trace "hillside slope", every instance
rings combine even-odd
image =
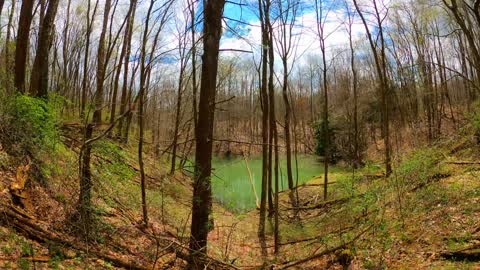
[[[393,176],[387,179],[378,174],[378,167],[371,165],[353,174],[349,171],[334,173],[331,177],[329,200],[323,202],[319,195],[323,189],[320,176],[297,189],[301,204],[299,211],[292,211],[287,191],[281,194],[281,252],[277,258],[272,255],[267,258],[275,268],[320,269],[340,269],[349,265],[351,269],[479,269],[480,229],[480,149],[475,143],[473,137],[464,136],[455,140],[456,144],[447,141],[427,149],[421,149],[404,157]],[[167,175],[167,164],[152,156],[146,156],[147,189],[148,208],[151,224],[147,229],[140,226],[141,210],[139,179],[134,145],[124,146],[109,140],[104,140],[96,144],[94,150],[94,201],[96,217],[95,242],[88,244],[75,236],[80,224],[73,214],[78,196],[78,142],[72,139],[76,134],[72,130],[65,132],[63,143],[58,145],[54,153],[43,153],[42,173],[45,181],[38,181],[29,160],[19,162],[0,150],[0,180],[2,216],[0,230],[0,269],[113,269],[117,268],[146,269],[182,269],[185,265],[190,222],[189,218],[191,198],[190,178],[179,172],[172,176]],[[257,210],[237,216],[215,203],[213,217],[216,225],[209,235],[209,256],[214,267],[252,269],[262,266],[261,251],[257,236]],[[270,223],[268,229],[269,237],[266,244],[269,254],[273,253]]]

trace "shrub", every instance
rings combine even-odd
[[[408,184],[413,182],[420,183],[425,183],[433,176],[442,172],[443,170],[439,164],[443,157],[441,152],[438,148],[432,147],[425,149],[416,151],[407,157],[400,165],[397,171],[398,175]]]
[[[477,144],[480,144],[480,103],[476,103],[474,106],[474,111],[471,117],[471,121],[474,132],[476,139]]]
[[[30,156],[34,158],[41,151],[49,151],[54,150],[59,137],[58,126],[59,119],[57,111],[59,99],[53,96],[47,100],[32,97],[24,95],[15,95],[6,98],[4,102],[5,106],[0,111],[0,141],[11,155],[18,157]]]
[[[358,153],[355,153],[355,135],[353,125],[349,118],[341,117],[337,117],[330,120],[328,124],[330,153],[330,159],[332,163],[334,163],[341,159],[352,164],[363,165],[362,161],[364,153],[367,148],[367,144],[365,135],[363,131],[364,127],[361,121],[358,123],[359,127],[357,136],[358,144]],[[316,144],[315,153],[320,156],[325,156],[326,138],[326,134],[323,120],[322,120],[314,124],[315,138]]]
[[[325,127],[323,119],[314,124],[315,138],[316,144],[315,149],[315,153],[319,156],[325,157],[326,148],[327,144],[327,139]],[[336,142],[335,138],[336,130],[334,126],[331,122],[328,122],[329,148],[330,158],[329,156],[331,162],[334,164],[338,156],[337,153]]]

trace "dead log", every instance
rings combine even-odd
[[[378,174],[364,174],[363,177],[367,180],[371,180],[380,179],[385,177],[385,174],[381,173],[376,173]]]
[[[338,250],[344,249],[352,244],[357,240],[364,234],[369,230],[372,228],[373,224],[362,230],[362,231],[349,241],[339,245],[338,246],[327,249],[321,252],[300,260],[285,263],[273,268],[279,270],[294,267],[324,256],[327,255],[335,253]]]
[[[421,183],[411,189],[410,192],[414,192],[428,185],[429,184],[436,182],[442,179],[450,177],[452,175],[449,173],[438,173],[431,176],[427,179],[427,181]]]
[[[460,261],[464,261],[479,262],[480,260],[480,244],[475,244],[459,250],[453,251],[445,251],[441,253],[440,252],[440,256],[444,258],[449,260]]]
[[[446,162],[446,164],[463,165],[480,165],[480,161],[453,161],[449,162]]]
[[[342,204],[356,197],[360,197],[364,196],[364,194],[360,194],[358,195],[352,196],[334,199],[323,201],[315,205],[311,206],[299,207],[295,209],[299,210],[314,210],[326,208],[337,204]],[[292,210],[296,208],[287,208],[288,210]]]
[[[353,224],[348,226],[344,227],[333,231],[312,237],[295,240],[279,243],[280,246],[289,245],[293,245],[304,242],[314,241],[320,239],[329,235],[336,234],[342,234],[349,230],[354,228]],[[268,248],[273,248],[273,246],[268,246]]]
[[[22,257],[22,259],[33,262],[47,263],[49,262],[51,258],[48,256],[31,256],[27,257]]]
[[[316,187],[320,187],[325,185],[324,183],[320,183],[318,184],[305,184],[294,187],[291,189],[287,189],[279,192],[280,194],[286,192],[290,192],[292,190],[303,188]],[[332,185],[337,183],[334,181],[332,182],[328,182],[327,185]]]
[[[27,218],[12,210],[10,206],[2,204],[0,207],[0,220],[6,224],[12,226],[29,238],[41,242],[54,242],[79,250],[92,255],[103,260],[111,262],[114,266],[121,267],[128,269],[139,270],[146,270],[152,268],[129,259],[122,255],[111,252],[105,252],[96,247],[91,246],[87,247],[82,243],[67,235],[61,235],[51,231],[48,229],[47,224],[38,222],[34,219]]]

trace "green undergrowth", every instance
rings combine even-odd
[[[5,97],[1,101],[4,105],[0,107],[1,131],[1,142],[10,154],[16,157],[23,157],[29,155],[33,157],[38,154],[54,152],[59,142],[59,131],[58,127],[61,120],[59,112],[61,107],[62,98],[52,94],[47,100],[32,97],[25,95],[15,95]]]

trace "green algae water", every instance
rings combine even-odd
[[[236,158],[214,158],[212,175],[213,195],[214,199],[230,211],[237,213],[241,213],[255,209],[256,205],[256,201],[254,193],[253,193],[245,160],[241,157]],[[298,185],[302,184],[315,177],[323,174],[323,163],[319,162],[316,156],[304,155],[298,157]],[[260,197],[261,193],[262,158],[252,158],[248,160],[248,164],[256,190],[258,196]],[[279,175],[280,179],[279,184],[280,190],[288,189],[288,185],[286,175],[286,162],[284,158],[280,158]],[[294,182],[296,182],[296,177],[295,160],[292,158],[292,166]]]

